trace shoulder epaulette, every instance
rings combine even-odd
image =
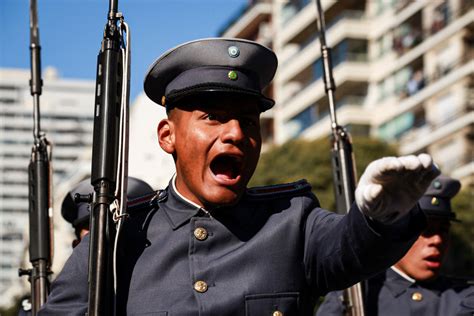
[[[127,212],[129,213],[145,208],[153,206],[156,206],[158,202],[162,200],[166,195],[166,191],[164,190],[159,190],[157,191],[153,191],[149,193],[144,195],[127,201],[127,207],[128,205]]]
[[[311,191],[311,186],[304,178],[295,182],[282,184],[273,185],[256,187],[251,188],[247,189],[247,196],[252,199],[264,199],[284,197],[290,196],[294,196]]]

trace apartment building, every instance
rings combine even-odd
[[[445,173],[460,179],[465,183],[474,183],[473,141],[474,135],[473,91],[474,57],[474,0],[364,1],[349,0],[337,1],[322,1],[326,24],[326,42],[332,49],[333,71],[337,88],[335,98],[338,122],[345,127],[354,135],[368,135],[399,144],[400,154],[430,153]],[[273,141],[278,144],[297,137],[312,139],[330,136],[330,124],[328,102],[324,89],[316,7],[313,0],[274,0],[270,1],[251,1],[239,19],[235,19],[223,34],[254,39],[244,29],[261,29],[254,25],[259,21],[250,13],[265,5],[272,14],[262,23],[279,58],[279,69],[274,80],[272,93],[277,103],[272,111],[273,127]],[[231,32],[240,25],[240,32]]]
[[[0,69],[0,306],[8,306],[15,295],[21,294],[20,280],[17,273],[27,248],[28,234],[28,179],[27,168],[29,163],[33,141],[33,103],[29,87],[30,71],[26,69]],[[50,68],[43,73],[44,87],[40,100],[41,114],[41,127],[48,139],[53,145],[54,192],[69,179],[71,173],[81,170],[77,159],[86,152],[91,151],[93,124],[93,112],[95,81],[61,79],[54,69]],[[60,213],[60,198],[55,198],[56,203],[53,207],[56,219],[55,226],[61,226]],[[61,238],[56,238],[56,249],[61,248],[63,239],[67,239],[64,234]],[[29,263],[23,263],[23,267],[29,267]],[[64,197],[64,192],[59,193]],[[66,247],[71,248],[69,243]]]

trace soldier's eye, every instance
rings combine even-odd
[[[244,117],[240,119],[241,123],[243,126],[254,127],[258,125],[258,119],[251,117]]]
[[[215,121],[213,120],[218,120],[218,115],[214,113],[209,113],[207,114],[206,114],[205,118],[208,120]]]

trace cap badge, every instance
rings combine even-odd
[[[228,76],[229,79],[234,81],[237,80],[238,76],[236,72],[234,71],[229,71]]]
[[[437,197],[433,197],[431,201],[431,204],[436,206],[440,204],[440,202],[438,198]]]
[[[235,58],[239,56],[240,55],[240,51],[238,47],[234,46],[230,46],[228,49],[228,53],[231,58]]]
[[[440,189],[442,185],[441,185],[440,181],[434,181],[433,183],[433,187],[436,189]]]

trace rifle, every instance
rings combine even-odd
[[[36,315],[40,308],[46,301],[49,291],[49,278],[52,261],[52,201],[51,197],[52,187],[52,169],[50,164],[52,157],[52,148],[40,126],[40,103],[39,98],[42,92],[42,87],[40,50],[36,0],[30,0],[30,63],[31,69],[30,92],[33,97],[34,109],[33,113],[34,125],[33,129],[34,143],[28,168],[29,176],[29,259],[32,265],[31,269],[19,269],[19,276],[28,275],[31,286],[32,315]]]
[[[330,113],[332,136],[332,143],[331,156],[336,204],[336,209],[338,213],[343,214],[348,212],[355,199],[356,177],[356,170],[350,135],[345,129],[337,123],[336,111],[334,99],[335,85],[332,70],[330,47],[327,46],[325,36],[325,27],[324,14],[321,5],[320,0],[315,0],[317,6],[320,34],[321,55],[323,67],[323,77],[326,93],[328,97]],[[343,291],[343,300],[346,315],[360,316],[364,316],[364,302],[361,282]]]
[[[91,211],[91,226],[89,252],[89,266],[88,315],[112,315],[115,309],[114,302],[116,286],[115,272],[115,253],[119,232],[126,215],[126,199],[128,167],[128,122],[130,67],[130,35],[128,26],[124,21],[122,14],[117,11],[117,0],[109,0],[109,10],[97,62],[95,110],[94,120],[91,183],[94,187]]]

